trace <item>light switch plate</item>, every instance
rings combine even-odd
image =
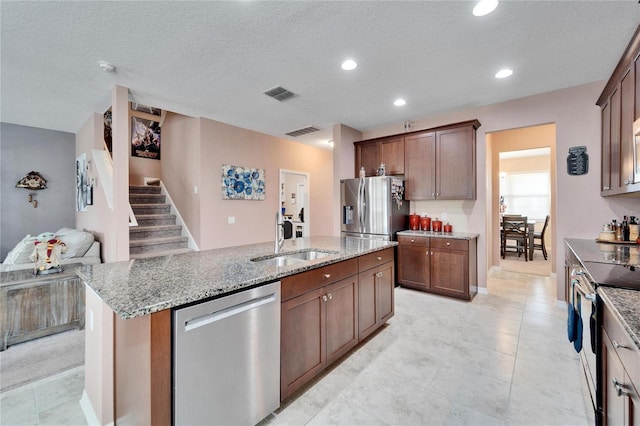
[[[229,216],[228,219],[228,224],[235,224],[235,217],[233,216]]]

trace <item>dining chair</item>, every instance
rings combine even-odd
[[[515,249],[519,257],[520,257],[523,252],[525,255],[525,261],[528,261],[528,252],[529,248],[527,230],[528,228],[526,216],[502,216],[501,237],[501,253],[503,260],[508,249]],[[515,242],[515,245],[508,245],[508,242]]]
[[[534,235],[534,243],[533,248],[535,252],[536,249],[542,251],[544,259],[547,260],[547,256],[548,258],[545,242],[545,237],[544,237],[547,227],[549,223],[550,217],[551,216],[547,215],[542,229],[540,232],[534,232],[533,237]]]

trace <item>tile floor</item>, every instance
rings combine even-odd
[[[593,425],[594,421],[577,355],[566,339],[565,309],[555,306],[555,280],[545,277],[500,271],[489,279],[489,295],[479,295],[470,303],[400,288],[396,289],[396,314],[383,329],[329,370],[297,396],[293,397],[262,423],[273,425]],[[83,389],[83,371],[82,367],[1,394],[0,425],[86,425],[78,402]]]

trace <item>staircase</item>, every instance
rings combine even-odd
[[[171,206],[165,202],[167,197],[161,194],[160,186],[129,186],[129,201],[139,226],[129,226],[130,259],[135,259],[181,253],[191,251],[188,247],[188,238],[181,235],[182,226],[176,224],[176,215],[170,213]]]

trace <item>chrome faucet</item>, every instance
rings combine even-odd
[[[275,232],[275,244],[274,253],[279,254],[285,240],[284,235],[284,223],[282,215],[280,211],[277,211],[276,215]]]

